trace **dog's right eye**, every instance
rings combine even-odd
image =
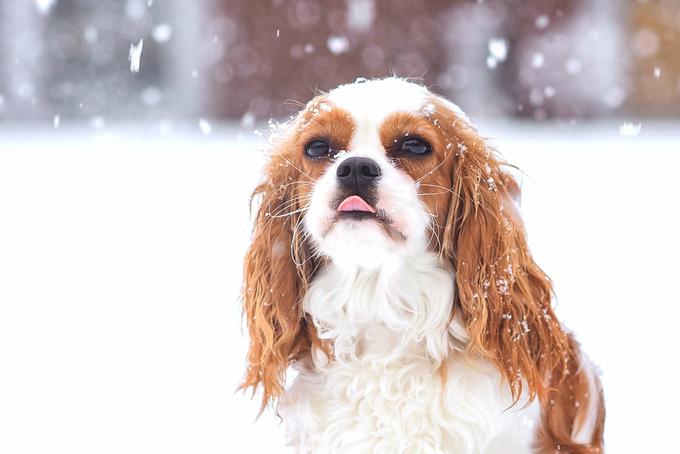
[[[330,154],[330,147],[328,143],[322,140],[314,140],[305,145],[305,152],[306,156],[310,158],[315,159],[327,156]]]

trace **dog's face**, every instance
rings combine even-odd
[[[453,105],[433,95],[424,87],[398,79],[386,79],[342,86],[311,101],[303,113],[298,127],[299,136],[295,141],[294,152],[303,172],[314,182],[309,185],[301,184],[300,199],[308,202],[303,226],[311,237],[318,252],[341,266],[377,267],[396,256],[417,253],[427,249],[437,250],[450,203],[454,156],[464,146],[452,132],[469,126],[462,112]]]
[[[535,393],[545,375],[564,366],[567,341],[551,309],[551,284],[528,252],[524,230],[512,198],[518,195],[518,185],[502,168],[497,158],[459,108],[421,86],[396,78],[347,84],[311,100],[293,120],[272,136],[272,152],[263,181],[254,192],[259,204],[252,242],[245,259],[243,300],[250,333],[249,367],[244,386],[264,386],[264,403],[283,392],[283,378],[289,362],[308,356],[313,346],[324,348],[313,323],[301,306],[311,282],[328,262],[351,271],[357,268],[380,269],[396,260],[436,256],[441,266],[455,271],[454,301],[449,305],[463,324],[469,339],[469,349],[493,358],[513,386],[513,395],[519,395],[523,381],[515,379],[519,372]]]

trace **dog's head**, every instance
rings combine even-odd
[[[244,303],[251,341],[248,371],[244,386],[263,385],[265,403],[281,393],[287,364],[308,355],[313,345],[324,348],[300,304],[315,273],[329,262],[346,269],[378,269],[390,261],[404,260],[427,251],[437,254],[443,265],[456,271],[453,311],[461,318],[469,338],[468,351],[493,359],[508,378],[516,397],[527,383],[531,393],[540,392],[544,375],[562,370],[567,357],[567,340],[551,310],[551,283],[529,255],[524,230],[513,200],[519,196],[518,186],[459,108],[420,85],[394,78],[346,84],[311,100],[303,110],[272,137],[272,148],[265,179],[253,194],[260,200],[252,244],[245,259]]]

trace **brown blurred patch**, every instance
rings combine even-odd
[[[629,102],[631,110],[644,114],[663,114],[668,115],[680,113],[680,1],[651,1],[646,3],[631,2],[630,46],[633,53],[632,90]]]
[[[221,12],[237,25],[237,45],[228,49],[225,56],[218,64],[214,102],[219,116],[238,117],[249,111],[258,118],[288,116],[300,109],[298,103],[303,103],[313,97],[316,89],[328,90],[342,83],[351,82],[359,76],[370,78],[396,74],[407,77],[422,77],[426,83],[432,83],[442,70],[441,53],[436,20],[437,13],[451,3],[439,0],[375,2],[372,15],[370,9],[358,10],[353,19],[348,18],[349,2],[300,0],[263,2],[246,2],[235,0],[221,1]],[[354,2],[368,4],[372,2]]]

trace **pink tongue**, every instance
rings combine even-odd
[[[345,199],[338,207],[337,211],[342,212],[348,212],[355,211],[375,213],[377,210],[370,205],[359,196],[354,195]]]

